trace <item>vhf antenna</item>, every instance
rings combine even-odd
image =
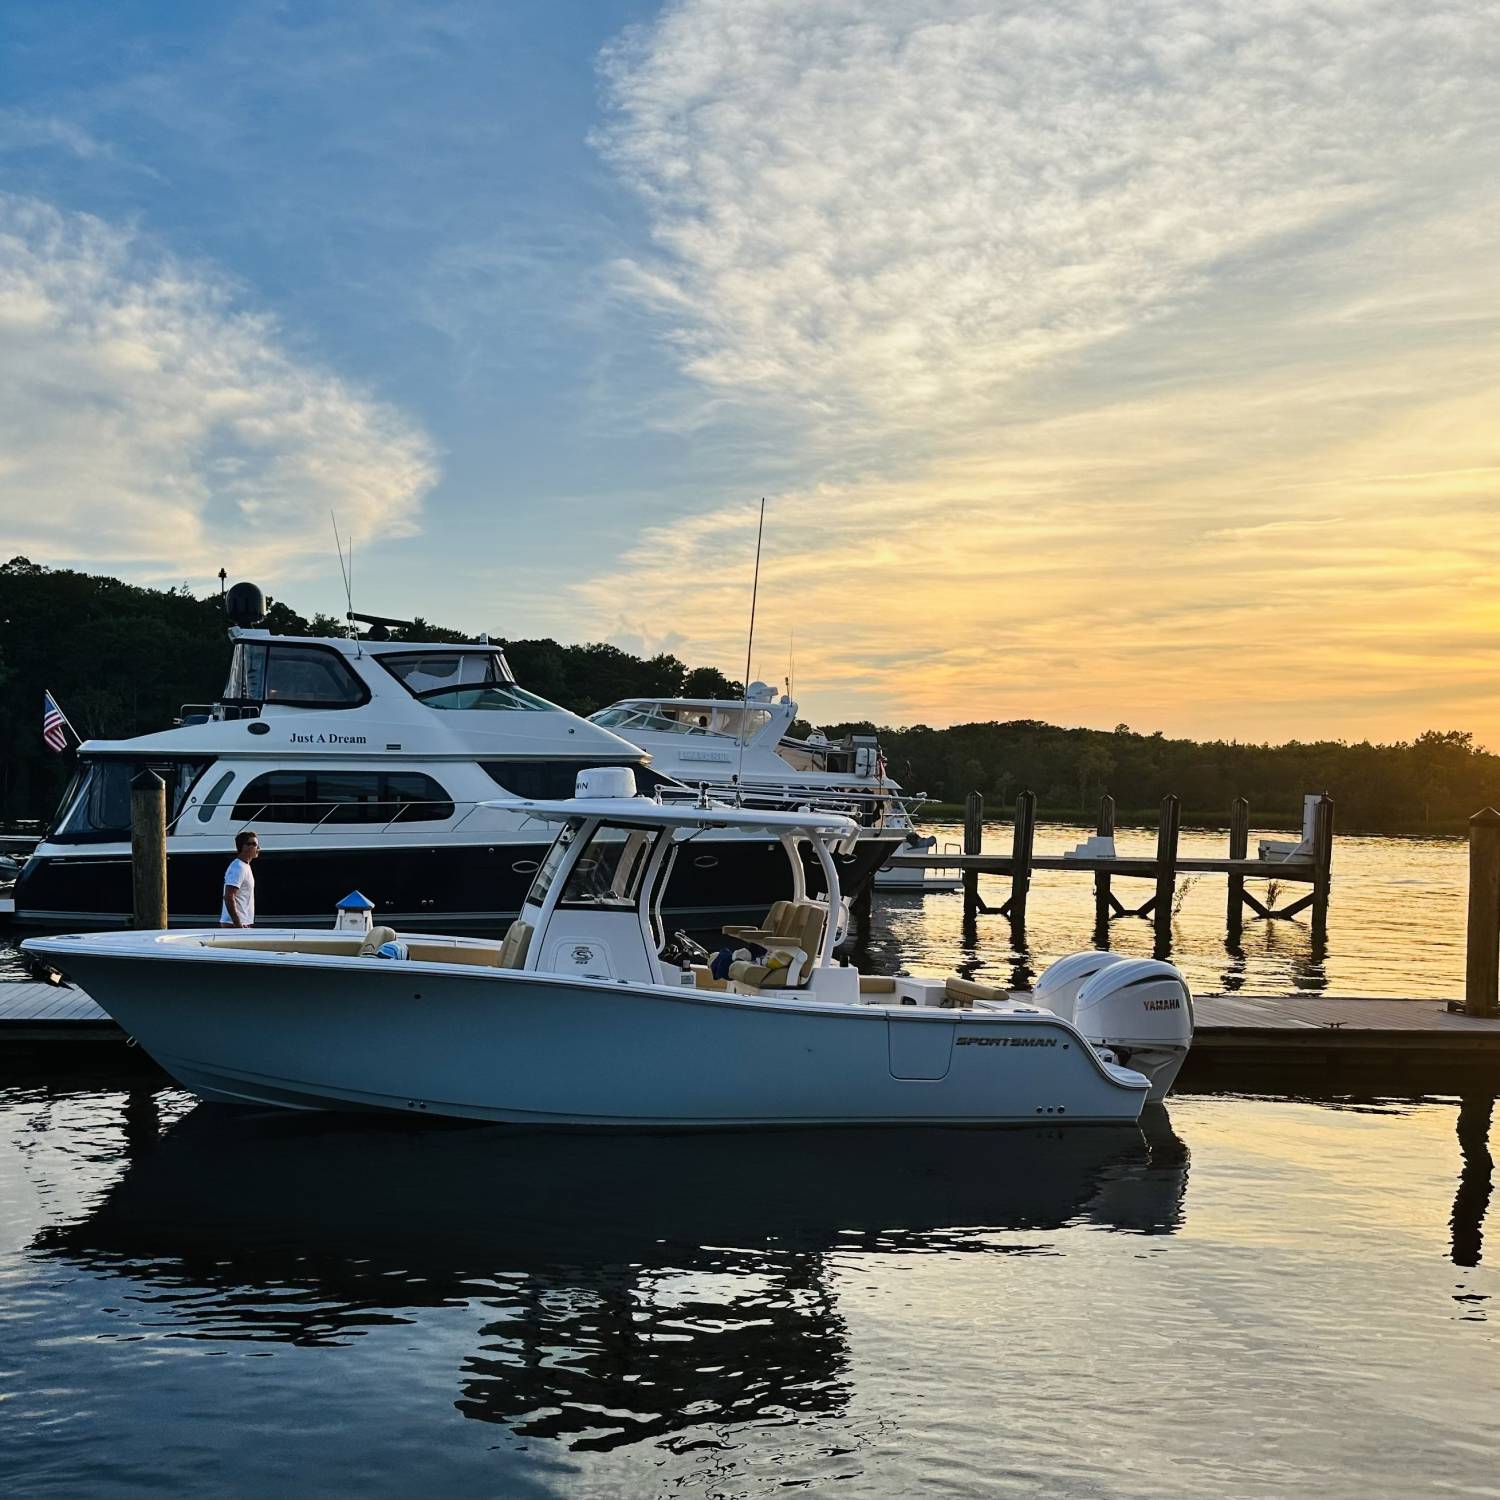
[[[344,548],[340,541],[335,512],[330,508],[330,516],[346,594],[346,633],[350,639],[357,639],[357,631],[353,621],[352,596],[352,533],[348,540],[348,555],[346,563]]]
[[[763,496],[760,501],[760,507],[748,634],[745,673],[743,684],[743,703],[739,737],[738,758],[735,780],[738,794],[742,797],[742,774],[748,719],[749,691],[754,631],[766,501]]]

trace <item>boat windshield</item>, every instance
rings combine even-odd
[[[516,686],[502,655],[497,651],[436,651],[380,655],[379,661],[413,696],[430,708],[441,710],[519,711],[551,710],[554,705]]]
[[[559,901],[563,906],[611,909],[634,909],[639,900],[641,885],[661,830],[602,825],[596,827],[569,873]],[[572,819],[564,827],[549,850],[535,876],[526,903],[540,907],[547,898],[573,846],[586,826],[583,819]]]
[[[643,877],[660,830],[628,829],[600,826],[574,864],[561,897],[563,906],[634,910]]]
[[[626,702],[614,705],[591,716],[591,722],[616,731],[640,731],[690,735],[753,739],[765,726],[771,716],[770,710],[745,707],[739,703],[685,704]]]
[[[540,907],[545,901],[572,844],[583,826],[581,819],[573,819],[565,824],[544,858],[534,878],[526,899],[527,903]]]

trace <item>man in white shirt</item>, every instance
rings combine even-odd
[[[221,911],[221,925],[237,927],[250,927],[254,925],[255,911],[254,878],[251,866],[259,853],[258,838],[254,831],[244,830],[236,835],[236,858],[229,864],[224,877]]]

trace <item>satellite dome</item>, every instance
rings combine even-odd
[[[225,611],[231,624],[240,627],[252,627],[263,623],[266,613],[266,600],[260,588],[249,582],[240,582],[229,589],[225,597]]]

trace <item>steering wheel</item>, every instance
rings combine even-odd
[[[677,929],[663,949],[660,956],[665,960],[684,968],[696,963],[706,963],[711,959],[707,949],[692,939],[685,930]]]

